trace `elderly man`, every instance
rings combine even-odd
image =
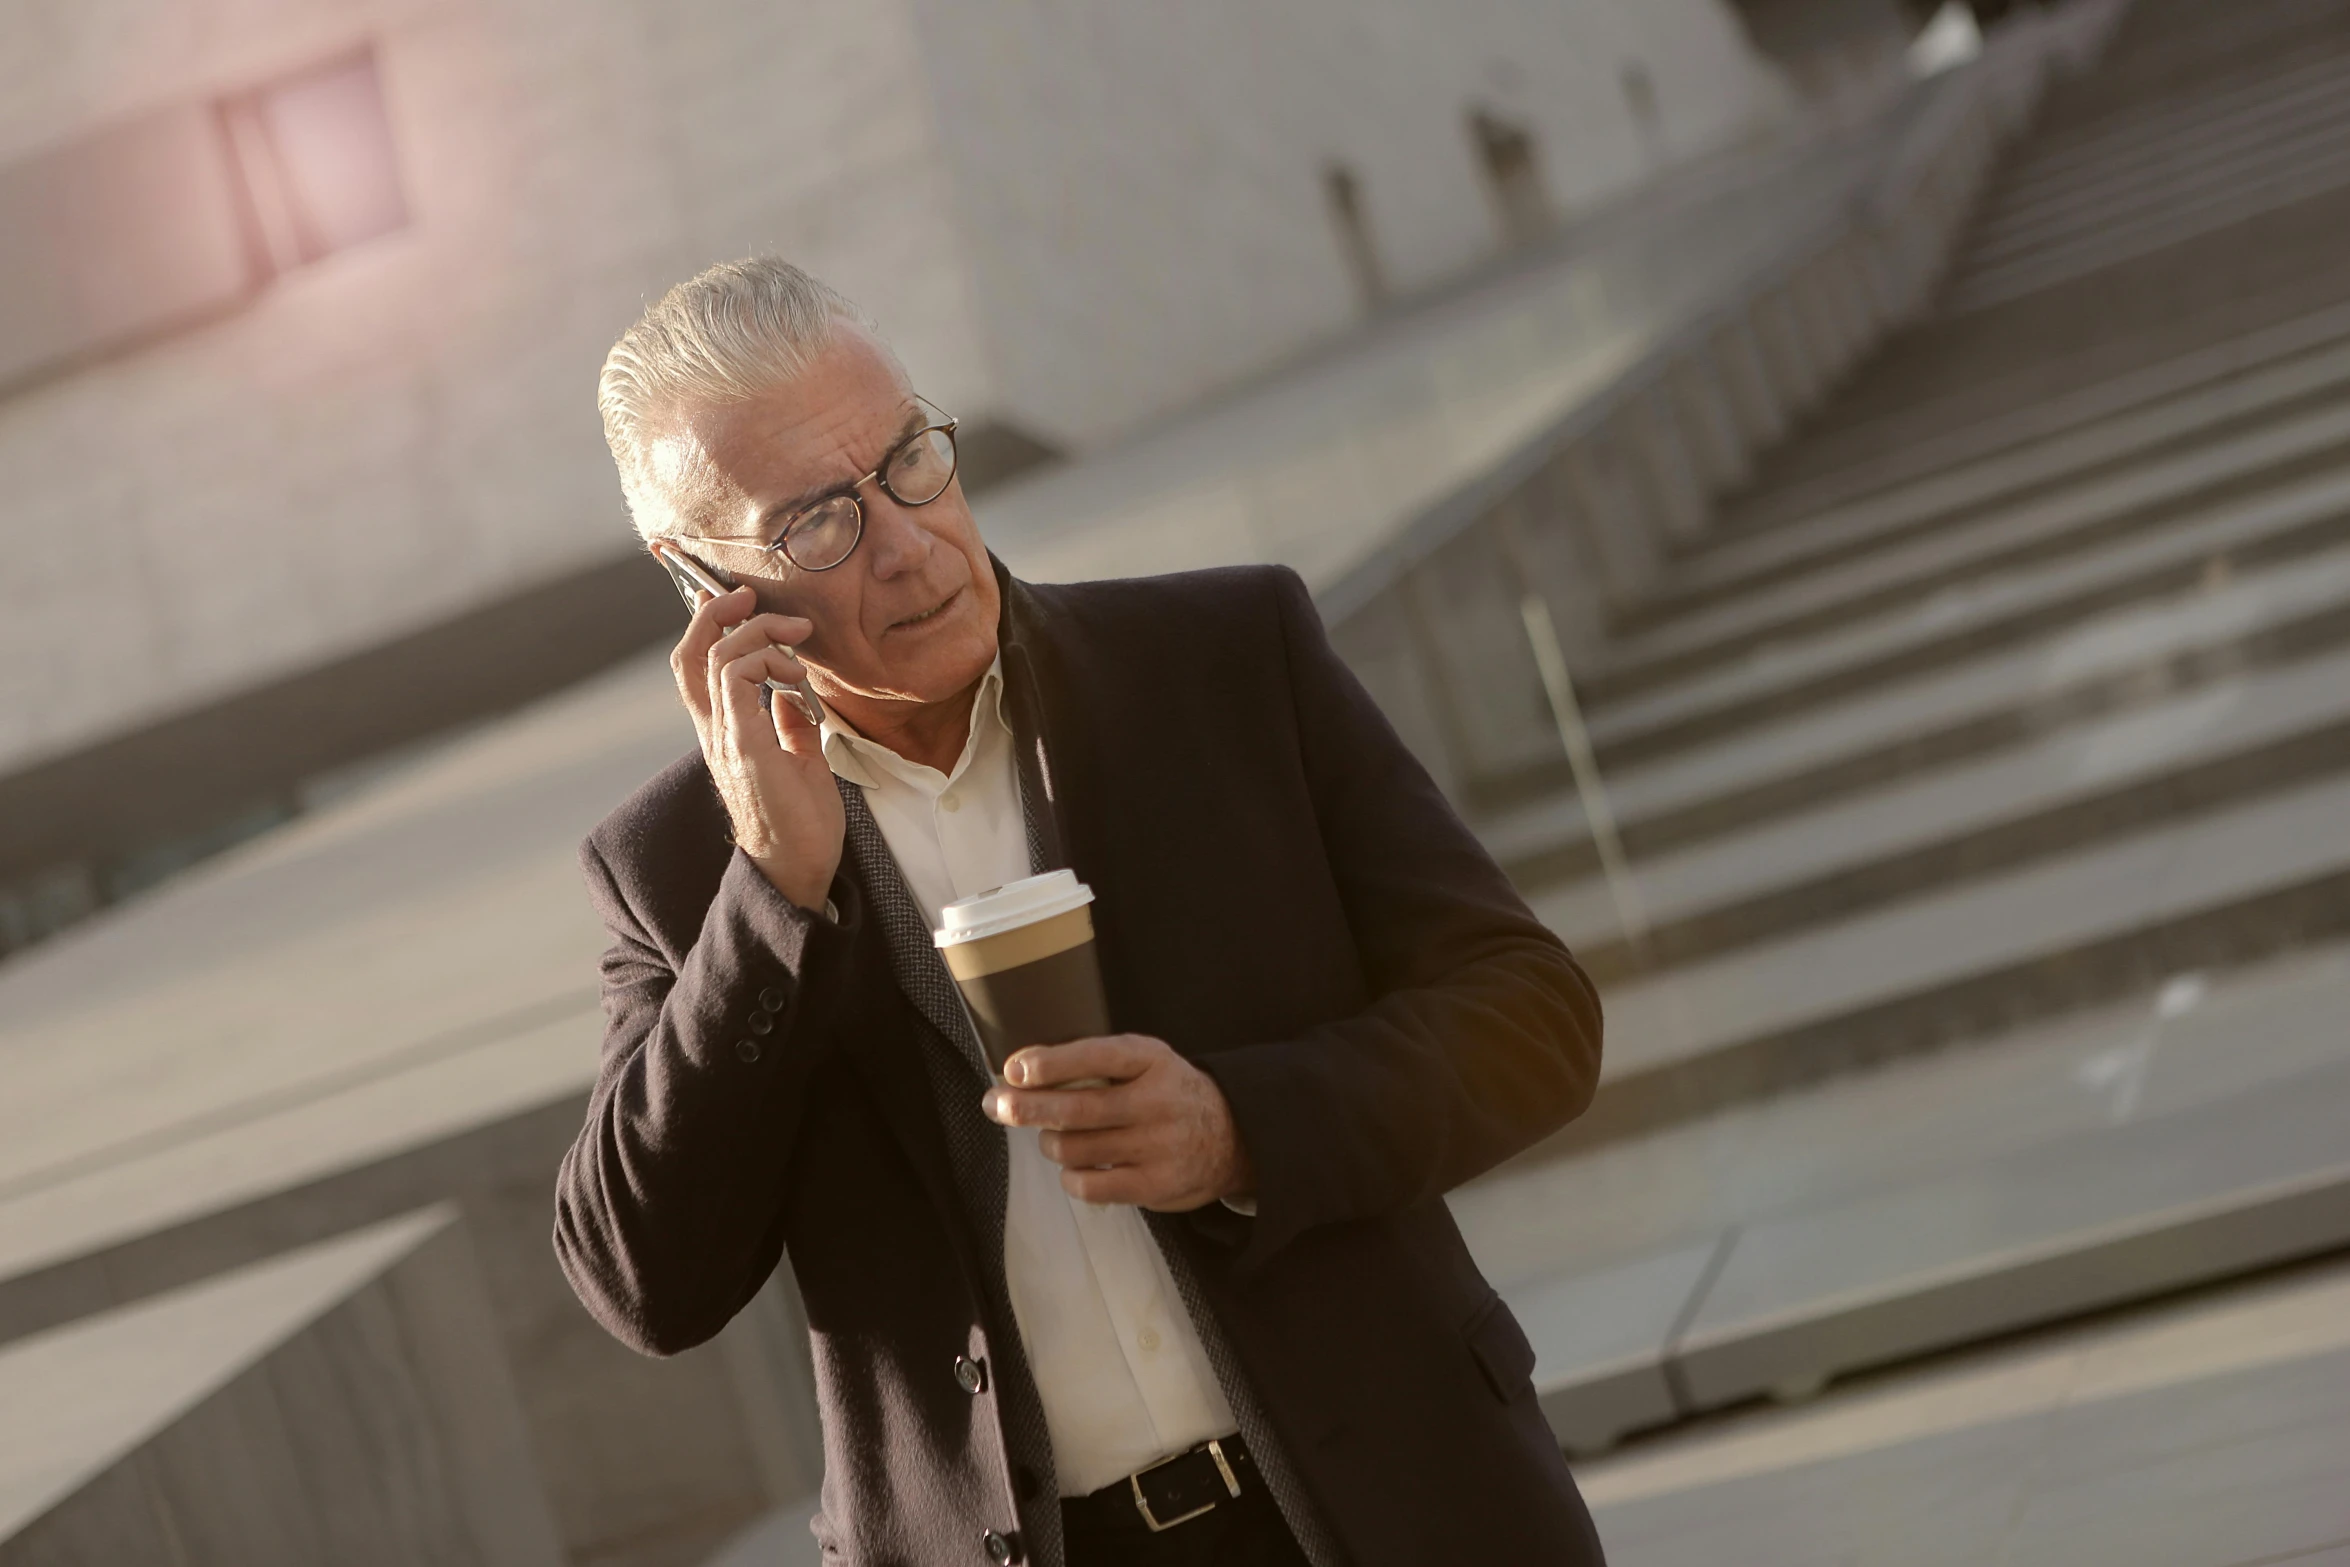
[[[1588,1517],[1532,1393],[1530,1345],[1464,1249],[1441,1196],[1579,1113],[1597,1080],[1600,1010],[1582,971],[1529,913],[1333,653],[1296,576],[1265,567],[1052,587],[1017,582],[986,552],[955,480],[955,434],[847,301],[780,260],[720,265],[662,298],[611,352],[600,387],[607,432],[639,530],[733,589],[699,604],[672,661],[701,745],[629,798],[582,846],[589,885],[609,928],[603,1072],[560,1178],[555,1246],[582,1301],[622,1340],[661,1355],[714,1336],[788,1256],[808,1315],[828,1461],[817,1531],[827,1559],[864,1564],[1573,1564],[1600,1560]],[[943,904],[1057,866],[1089,884],[1114,1036],[1028,1048],[994,1082],[930,936]],[[808,684],[813,715],[771,686]]]

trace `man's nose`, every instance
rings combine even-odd
[[[866,516],[863,546],[870,559],[868,569],[877,577],[884,580],[922,568],[936,542],[910,511],[876,486],[870,487],[863,501]]]

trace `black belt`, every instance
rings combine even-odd
[[[1119,1532],[1136,1529],[1158,1532],[1189,1521],[1261,1487],[1258,1473],[1240,1436],[1223,1437],[1164,1460],[1097,1491],[1060,1502],[1065,1521],[1091,1531]]]

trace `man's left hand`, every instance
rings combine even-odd
[[[1094,1204],[1127,1204],[1161,1211],[1184,1212],[1223,1198],[1246,1198],[1253,1190],[1253,1175],[1226,1100],[1214,1080],[1158,1038],[1128,1034],[1022,1049],[1006,1062],[1007,1085],[990,1088],[983,1103],[990,1117],[1005,1126],[1041,1128],[1041,1151],[1063,1167],[1061,1182],[1070,1195]],[[1088,1079],[1108,1079],[1108,1087],[1069,1087]]]

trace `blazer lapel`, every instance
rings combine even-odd
[[[1064,780],[1057,771],[1038,668],[1040,653],[1035,637],[1036,605],[1026,589],[998,561],[994,563],[1004,606],[999,642],[1004,669],[1006,698],[1032,873],[1072,866],[1062,825]]]
[[[945,1216],[961,1262],[976,1284],[980,1276],[961,1185],[940,1117],[929,1066],[918,1053],[927,1050],[944,1057],[946,1070],[970,1076],[974,1104],[985,1083],[976,1039],[962,1043],[970,1027],[918,910],[856,785],[837,779],[847,816],[845,863],[883,940],[893,976],[911,1011],[920,1039],[903,1049],[884,1036],[847,1053],[875,1090],[875,1098],[915,1166],[926,1191]]]
[[[869,910],[881,929],[895,981],[917,1012],[941,1038],[939,1042],[953,1048],[984,1078],[984,1061],[951,978],[933,942],[926,922],[905,883],[858,786],[836,777],[846,816],[846,848]]]
[[[912,1013],[919,1039],[908,1049],[889,1044],[852,1051],[932,1196],[949,1214],[968,1221],[950,1225],[967,1268],[977,1268],[979,1245],[1000,1246],[1006,1178],[1004,1134],[981,1114],[977,1101],[991,1079],[977,1034],[923,917],[857,784],[836,778],[845,814],[844,863],[883,944],[893,979]],[[1060,783],[1046,738],[1043,709],[1029,655],[1015,630],[1021,599],[1007,598],[1003,638],[1008,704],[1031,871],[1066,866],[1058,818]]]

